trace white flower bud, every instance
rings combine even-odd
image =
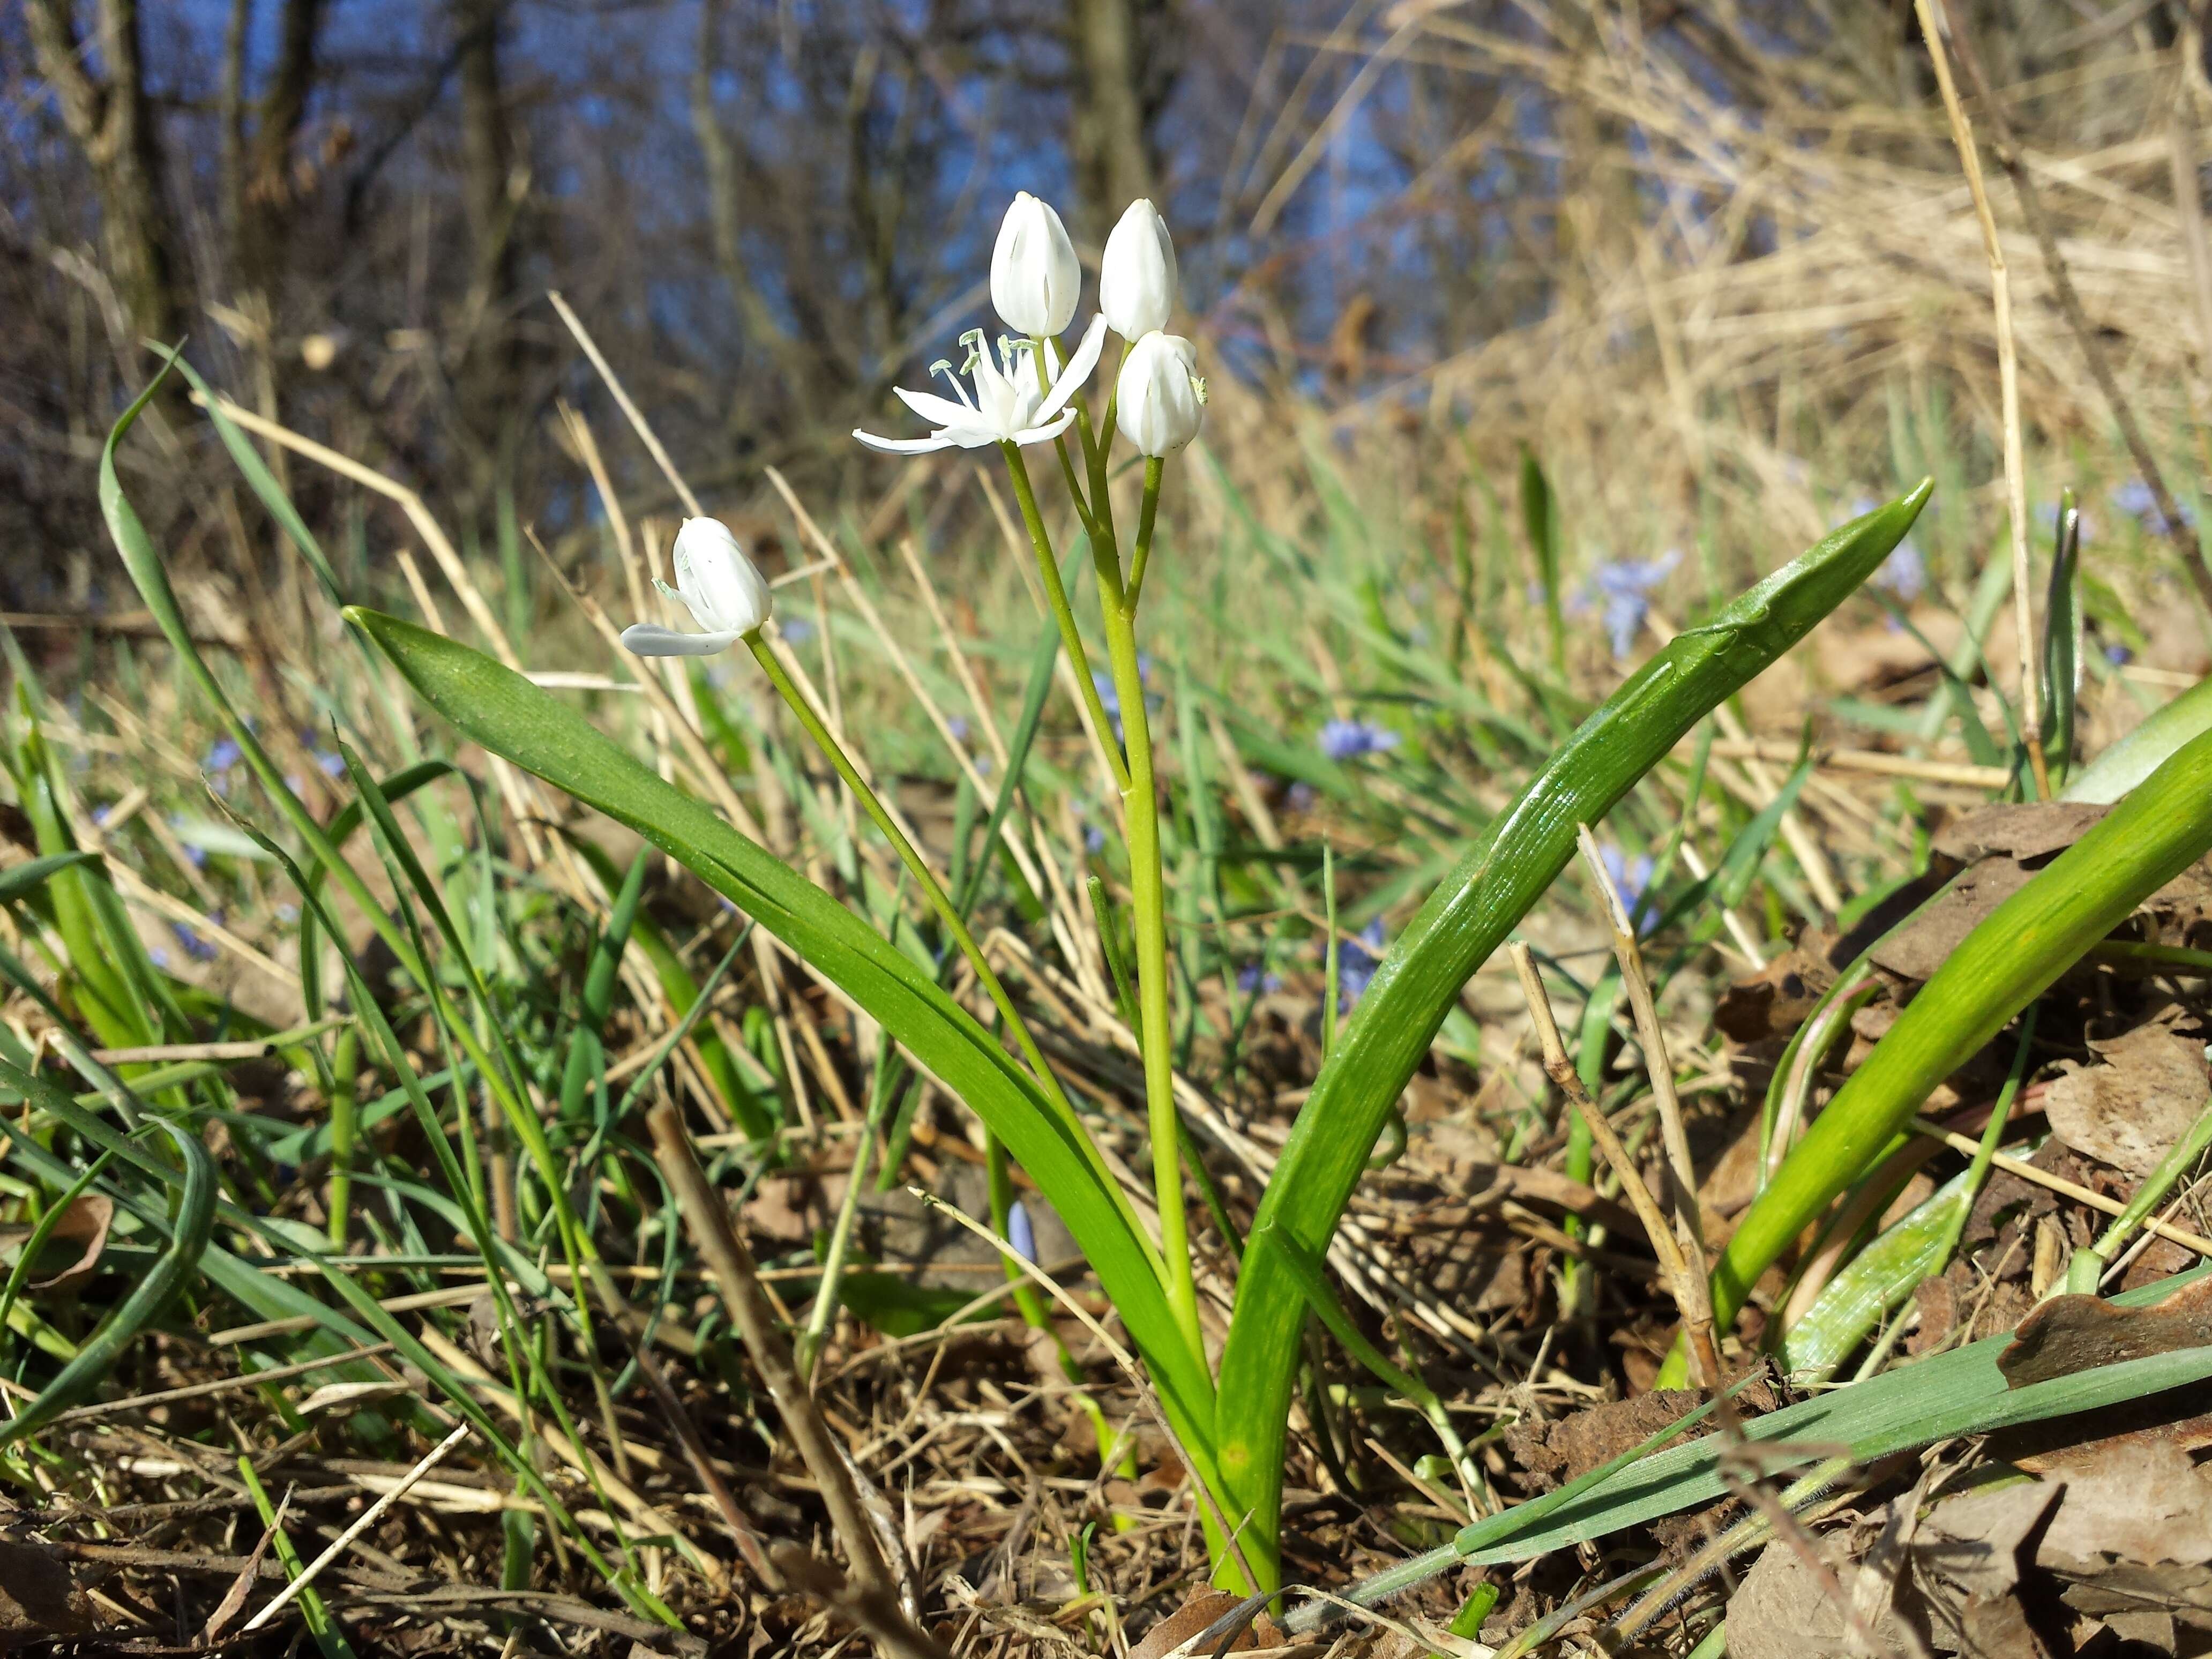
[[[1008,210],[997,238],[992,261],[990,288],[993,305],[1006,325],[1018,335],[1053,337],[1064,332],[1074,316],[1080,283],[1080,270],[1075,251],[1060,216],[1050,205],[1026,192],[1019,192]]]
[[[622,635],[624,646],[641,655],[702,655],[721,650],[761,629],[773,611],[770,586],[724,524],[715,519],[696,518],[685,520],[677,538],[672,559],[678,584],[674,590],[655,580],[663,595],[682,602],[704,632],[694,635],[644,623],[634,625]]]
[[[1176,255],[1165,222],[1149,199],[1141,198],[1131,204],[1107,240],[1102,260],[1099,292],[1100,308],[1113,330],[1131,342],[1166,327],[1177,297],[1178,277]]]
[[[1203,422],[1204,382],[1196,376],[1194,347],[1185,338],[1152,331],[1137,340],[1126,357],[1118,377],[1116,392],[1118,427],[1144,455],[1161,458],[1185,447],[1196,436]]]

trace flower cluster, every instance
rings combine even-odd
[[[1116,379],[1114,419],[1134,447],[1146,457],[1163,458],[1192,442],[1202,423],[1206,392],[1191,341],[1164,332],[1177,297],[1178,271],[1172,240],[1160,215],[1148,199],[1132,203],[1108,239],[1101,264],[1098,310],[1063,368],[1055,343],[1073,322],[1080,281],[1080,264],[1063,222],[1051,205],[1024,191],[1009,208],[994,246],[989,286],[994,307],[1012,334],[991,352],[980,330],[963,337],[960,365],[940,360],[930,371],[947,380],[953,398],[896,388],[900,401],[935,428],[927,437],[899,440],[855,430],[857,440],[878,452],[911,453],[998,444],[1026,447],[1059,439],[1077,416],[1073,401],[1096,368],[1109,329],[1129,345]]]
[[[1109,329],[1127,343],[1106,422],[1146,458],[1161,459],[1190,444],[1203,424],[1206,390],[1191,341],[1165,331],[1177,300],[1179,279],[1175,248],[1164,222],[1149,199],[1131,204],[1108,239],[1101,264],[1098,311],[1064,360],[1060,342],[1075,318],[1081,283],[1080,264],[1063,222],[1049,204],[1023,191],[1008,209],[994,247],[989,287],[993,306],[1011,333],[993,346],[980,328],[961,336],[961,356],[933,363],[931,375],[944,380],[951,395],[895,387],[895,396],[933,428],[923,437],[897,439],[855,429],[856,440],[879,453],[915,454],[954,448],[1024,447],[1060,440],[1079,418],[1076,400],[1097,369]],[[655,582],[661,593],[688,609],[702,631],[694,634],[641,621],[623,632],[623,646],[644,656],[706,655],[756,635],[773,612],[769,586],[726,526],[714,519],[686,520],[674,548],[675,588]]]

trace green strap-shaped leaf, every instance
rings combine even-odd
[[[2008,1332],[1824,1394],[1746,1423],[1745,1437],[1764,1447],[1759,1463],[1770,1471],[1816,1463],[1838,1447],[1860,1465],[1941,1440],[2098,1410],[2202,1382],[2212,1374],[2212,1347],[2200,1346],[2084,1370],[2017,1388],[2010,1387],[1997,1361],[2013,1337]],[[1727,1496],[1730,1488],[1720,1466],[1731,1444],[1724,1436],[1710,1435],[1661,1450],[1650,1441],[1568,1487],[1471,1523],[1449,1543],[1401,1564],[1346,1593],[1350,1600],[1369,1607],[1455,1565],[1512,1563],[1598,1538]],[[2208,1271],[2202,1268],[2110,1298],[2113,1307],[2152,1306]],[[1319,1622],[1310,1604],[1286,1621],[1293,1631],[1310,1630]],[[1674,1435],[1711,1411],[1710,1401],[1680,1419],[1662,1435]]]
[[[1709,710],[1775,660],[1875,570],[1911,526],[1933,487],[1925,481],[1906,496],[1848,524],[1735,600],[1702,627],[1678,635],[1578,728],[1520,796],[1485,829],[1389,951],[1298,1117],[1256,1216],[1218,1380],[1218,1451],[1235,1519],[1249,1511],[1244,1551],[1265,1573],[1275,1563],[1286,1415],[1305,1297],[1269,1233],[1322,1255],[1389,1114],[1464,985],[1573,856],[1577,824],[1597,822]]]
[[[1732,1235],[1713,1272],[1714,1316],[1723,1329],[1741,1307],[1753,1284],[1805,1225],[1867,1169],[1947,1075],[1986,1042],[2149,896],[2212,848],[2212,732],[2184,744],[2081,837],[1990,915],[1956,947],[1807,1132]]]
[[[919,967],[851,913],[556,699],[479,653],[396,617],[355,607],[345,614],[379,643],[417,692],[468,738],[632,828],[693,872],[846,992],[995,1132],[1053,1200],[1151,1366],[1164,1404],[1201,1462],[1212,1416],[1212,1389],[1201,1362],[1182,1341],[1165,1300],[1156,1252],[1137,1226],[1123,1195],[1097,1173],[1080,1123],[1063,1115],[997,1042]]]

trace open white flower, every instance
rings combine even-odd
[[[888,453],[922,453],[951,447],[973,448],[1010,442],[1022,447],[1051,441],[1065,430],[1076,416],[1070,402],[1086,383],[1098,362],[1107,327],[1103,316],[1095,317],[1065,369],[1059,366],[1056,349],[1046,343],[1044,386],[1041,387],[1033,341],[1001,340],[998,362],[993,361],[980,329],[961,337],[969,354],[959,372],[946,360],[932,365],[932,374],[942,374],[954,390],[955,398],[895,387],[896,396],[936,428],[927,438],[889,439],[855,429],[854,435],[866,447]],[[973,378],[973,396],[959,377],[963,373]]]
[[[1164,457],[1188,445],[1196,436],[1204,419],[1205,382],[1195,374],[1195,349],[1188,339],[1154,331],[1138,339],[1125,359],[1117,380],[1117,413],[1120,429],[1146,456]]]
[[[673,591],[656,578],[655,586],[665,596],[684,605],[704,631],[695,635],[647,623],[633,624],[621,636],[623,647],[642,656],[702,655],[718,652],[760,629],[774,609],[770,586],[725,525],[714,519],[696,518],[685,520],[676,540],[672,561],[678,584]]]
[[[1055,337],[1066,331],[1075,313],[1080,282],[1080,268],[1071,240],[1057,212],[1048,204],[1025,191],[1018,193],[1006,213],[994,246],[990,277],[992,303],[1006,325],[1019,336]]]
[[[1178,283],[1177,264],[1172,240],[1163,218],[1148,198],[1132,203],[1108,238],[1102,259],[1099,289],[1100,308],[1113,330],[1132,342],[1166,327],[1176,299]]]

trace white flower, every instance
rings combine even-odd
[[[1176,255],[1165,222],[1150,200],[1141,198],[1131,204],[1107,240],[1103,257],[1099,286],[1100,308],[1113,330],[1131,342],[1166,327],[1176,299],[1178,281]]]
[[[1103,316],[1094,318],[1065,370],[1059,368],[1056,350],[1047,342],[1045,362],[1048,391],[1039,385],[1035,344],[1028,340],[1000,342],[1000,360],[994,363],[978,330],[962,337],[970,354],[959,373],[945,360],[932,365],[932,374],[944,374],[958,400],[895,387],[896,396],[937,428],[927,438],[904,440],[884,438],[856,429],[854,435],[869,447],[890,453],[920,453],[951,447],[973,448],[1007,442],[1024,446],[1048,441],[1061,434],[1075,417],[1069,404],[1096,368],[1107,328]],[[959,377],[960,372],[971,374],[975,387],[973,398]]]
[[[1020,192],[1008,210],[997,238],[992,261],[990,285],[993,305],[1009,329],[1022,336],[1050,338],[1065,332],[1074,315],[1081,278],[1077,256],[1060,218],[1050,205],[1026,192]]]
[[[1185,446],[1195,437],[1204,419],[1205,383],[1194,374],[1195,349],[1188,339],[1152,331],[1136,341],[1122,364],[1117,381],[1117,415],[1120,429],[1145,455],[1161,458]]]
[[[742,550],[732,533],[718,520],[696,518],[685,520],[676,540],[672,560],[678,585],[674,591],[656,579],[655,585],[665,596],[686,606],[704,632],[692,635],[645,623],[631,625],[621,636],[624,647],[643,656],[702,655],[719,651],[757,631],[773,612],[772,593],[766,580]]]

